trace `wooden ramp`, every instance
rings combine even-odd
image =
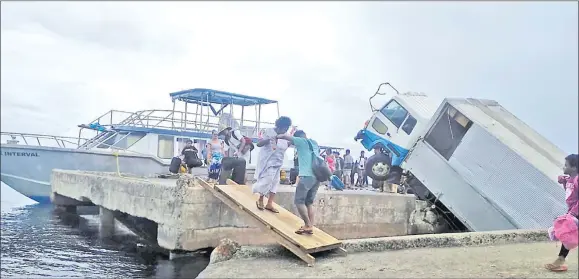
[[[285,247],[307,263],[310,266],[314,264],[315,258],[310,255],[311,253],[336,249],[336,252],[345,255],[346,251],[341,247],[342,243],[337,239],[330,235],[314,227],[314,235],[299,235],[294,232],[303,224],[303,220],[289,211],[278,205],[274,204],[279,213],[273,213],[269,211],[257,209],[256,202],[259,196],[251,192],[251,188],[245,185],[239,185],[230,180],[226,181],[228,185],[212,185],[199,178],[196,178],[197,183],[201,186],[210,191],[219,199],[238,213],[238,214],[254,221],[254,223],[274,237],[278,243]]]

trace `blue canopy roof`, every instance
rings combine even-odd
[[[172,93],[170,95],[173,101],[177,100],[189,103],[199,104],[208,102],[214,104],[218,104],[225,105],[230,104],[242,106],[252,106],[256,105],[277,103],[277,101],[268,99],[221,91],[209,89],[196,88]]]

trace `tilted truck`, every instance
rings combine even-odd
[[[480,231],[547,228],[552,225],[554,218],[566,212],[564,188],[556,181],[562,171],[566,154],[552,143],[509,112],[496,101],[468,98],[446,98],[439,105],[423,93],[400,93],[388,83],[383,83],[369,100],[373,115],[355,137],[368,150],[379,148],[386,151],[372,156],[366,161],[366,174],[374,180],[398,184],[402,183],[421,199],[429,201],[446,220],[457,229],[468,231]],[[378,95],[387,95],[379,92],[386,86],[390,86],[395,92],[385,104],[375,110],[371,100]]]

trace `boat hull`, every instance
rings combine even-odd
[[[51,188],[50,183],[51,173],[53,169],[77,170],[128,173],[139,175],[148,175],[168,172],[168,164],[152,156],[132,154],[119,154],[118,157],[110,151],[90,150],[50,147],[3,144],[0,147],[1,158],[0,163],[0,175],[1,181],[25,196],[40,203],[50,203]]]

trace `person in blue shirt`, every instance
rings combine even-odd
[[[295,147],[297,151],[298,159],[299,163],[298,170],[299,181],[296,187],[294,202],[302,219],[304,220],[304,226],[301,227],[294,233],[299,234],[313,234],[313,229],[314,215],[313,204],[320,184],[314,175],[312,168],[312,154],[319,154],[320,152],[319,147],[316,141],[307,138],[306,134],[303,130],[298,130],[291,136],[285,134],[277,135],[277,139],[282,139],[290,141]]]

